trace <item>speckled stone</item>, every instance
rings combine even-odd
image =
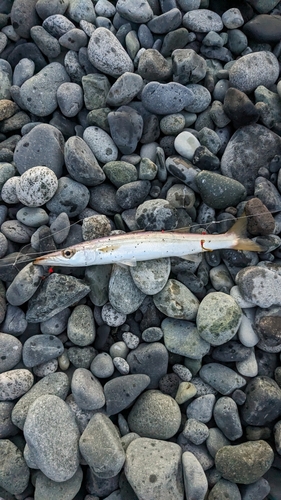
[[[92,310],[89,306],[85,304],[81,304],[76,306],[73,310],[68,320],[67,327],[67,334],[69,339],[76,345],[81,346],[85,346],[89,345],[93,343],[96,335],[95,326]]]
[[[217,13],[207,9],[195,9],[191,11],[186,13],[183,18],[183,25],[190,30],[195,32],[204,33],[211,31],[219,32],[223,29],[223,25],[221,17]]]
[[[142,90],[144,84],[141,76],[137,74],[129,72],[125,72],[117,79],[111,87],[107,95],[106,100],[106,104],[109,106],[122,106],[127,104],[132,101],[137,94]]]
[[[22,355],[24,364],[27,367],[33,367],[37,365],[41,364],[58,357],[63,353],[64,347],[60,339],[54,336],[50,335],[38,334],[40,335],[34,335],[26,340],[23,346],[23,351]]]
[[[161,291],[154,295],[153,299],[154,303],[159,310],[168,316],[175,319],[190,320],[195,319],[199,306],[199,302],[195,295],[194,296],[187,287],[178,281],[173,279],[169,279]]]
[[[68,177],[61,177],[58,181],[58,186],[56,191],[53,197],[48,201],[46,205],[49,210],[55,214],[58,215],[64,211],[69,217],[74,217],[80,213],[85,209],[88,204],[90,196],[89,191],[85,185],[79,183]]]
[[[267,308],[273,305],[281,305],[281,301],[279,291],[280,290],[281,278],[277,268],[268,268],[261,266],[250,266],[239,271],[236,277],[236,282],[243,298],[262,308]]]
[[[114,309],[124,314],[129,314],[137,310],[143,301],[145,296],[145,295],[135,284],[132,278],[129,270],[116,265],[114,266],[110,277],[109,284],[109,300]]]
[[[99,409],[103,407],[105,403],[105,399],[103,389],[99,381],[91,372],[91,371],[84,368],[77,368],[74,372],[72,379],[71,386],[73,396],[75,401],[79,407],[83,410],[94,410]]]
[[[261,51],[259,52],[254,52],[243,56],[234,62],[229,71],[229,77],[230,85],[245,93],[249,93],[256,89],[259,85],[263,85],[268,88],[274,84],[278,77],[279,71],[277,58],[273,53],[266,51]]]
[[[164,115],[179,112],[194,101],[193,93],[183,85],[171,82],[166,84],[164,84],[157,82],[149,82],[144,88],[141,95],[143,104],[146,109],[152,113]]]
[[[6,372],[11,369],[15,367],[21,358],[22,350],[22,343],[18,339],[11,335],[4,333],[0,333],[0,350],[1,354],[0,361],[0,373]]]
[[[224,395],[231,394],[234,390],[242,387],[246,385],[246,380],[230,368],[219,363],[210,363],[203,365],[199,373],[199,374],[203,381],[210,385],[219,392]]]
[[[17,196],[20,202],[29,207],[38,207],[43,205],[51,199],[55,193],[58,187],[58,181],[56,176],[52,170],[47,167],[42,166],[38,166],[29,169],[21,175],[18,185],[16,187]]]
[[[133,374],[147,374],[150,378],[150,383],[148,387],[150,389],[158,388],[159,380],[167,373],[168,359],[168,351],[162,343],[158,342],[154,342],[150,344],[142,343],[134,350],[129,353],[126,359],[130,367],[130,372]]]
[[[182,456],[183,473],[185,489],[187,498],[199,500],[204,500],[205,497],[208,490],[208,482],[204,471],[200,463],[193,453],[185,451]]]
[[[33,374],[29,370],[25,369],[14,369],[0,374],[0,401],[12,401],[18,398],[30,390],[33,384],[34,380]]]
[[[111,137],[105,131],[98,127],[90,126],[85,129],[83,134],[83,138],[94,154],[98,161],[105,163],[117,160],[118,154],[118,150]]]
[[[20,449],[9,439],[0,439],[0,481],[1,493],[8,499],[15,497],[13,496],[22,494],[27,487],[29,482],[30,472],[25,460]]]

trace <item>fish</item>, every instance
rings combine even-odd
[[[243,236],[245,232],[248,218],[242,215],[235,223],[229,231],[223,234],[199,234],[176,231],[143,231],[112,235],[87,241],[38,257],[33,261],[33,265],[73,267],[85,267],[94,265],[115,264],[126,266],[136,266],[137,262],[170,257],[179,257],[186,260],[194,260],[194,256],[202,252],[208,252],[221,249],[247,250],[259,252],[263,251],[262,247],[250,239]]]

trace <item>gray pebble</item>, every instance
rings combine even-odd
[[[243,299],[251,302],[256,305],[263,308],[267,308],[273,305],[280,305],[280,298],[278,290],[280,289],[280,284],[281,278],[278,272],[273,267],[272,269],[258,266],[250,266],[239,271],[236,278],[236,282]]]
[[[177,374],[180,378],[182,381],[189,382],[192,378],[192,374],[188,368],[183,365],[177,363],[173,365],[173,372]]]
[[[130,332],[125,332],[122,334],[122,338],[126,345],[127,345],[128,349],[133,349],[137,348],[139,344],[139,340],[138,336]]]
[[[195,326],[192,322],[175,319],[169,318],[164,319],[161,325],[164,335],[164,342],[167,349],[171,352],[185,356],[192,359],[200,359],[209,352],[210,344],[201,338]]]
[[[51,224],[50,226],[50,230],[52,235],[55,242],[55,243],[59,244],[63,242],[67,237],[69,233],[70,227],[70,223],[68,215],[64,212],[61,212]]]
[[[206,471],[211,468],[212,468],[214,464],[214,460],[213,459],[208,452],[205,443],[198,445],[193,444],[193,443],[184,437],[182,433],[178,436],[177,442],[181,445],[183,452],[188,451],[192,453],[197,459],[198,461],[201,465],[204,471]]]
[[[107,95],[106,100],[106,104],[110,106],[123,106],[127,104],[132,101],[137,94],[142,90],[143,86],[143,80],[141,76],[137,74],[129,72],[125,72],[117,79],[111,87]]]
[[[256,377],[248,383],[245,391],[246,395],[246,401],[241,410],[241,414],[243,419],[247,425],[263,426],[270,422],[271,422],[280,417],[281,407],[280,403],[281,399],[281,392],[280,388],[274,380],[266,376],[260,376]]]
[[[123,358],[125,359],[126,358],[129,351],[129,350],[124,341],[118,341],[111,345],[109,352],[111,356],[114,360],[115,357]]]
[[[87,35],[85,34],[83,30],[77,28],[73,28],[59,38],[59,43],[61,46],[70,50],[76,51],[78,52],[80,48],[86,46],[88,41]]]
[[[110,129],[111,136],[114,142],[119,149],[123,154],[129,154],[133,153],[136,149],[139,141],[142,135],[143,127],[143,120],[140,114],[129,106],[121,106],[115,111],[110,112],[108,115],[108,121]]]
[[[85,346],[93,343],[95,338],[95,327],[93,315],[91,308],[89,306],[81,304],[75,307],[72,312],[69,318],[67,326],[67,334],[69,339],[76,345],[81,346]]]
[[[239,55],[243,53],[243,52],[246,48],[248,44],[248,41],[246,35],[241,30],[237,29],[233,29],[228,32],[228,41],[227,45],[230,51],[235,55]]]
[[[111,265],[106,265],[102,266],[91,266],[87,267],[85,273],[85,277],[91,289],[89,297],[93,304],[98,306],[102,306],[108,302],[108,286],[111,270]],[[104,315],[105,311],[101,313]],[[117,312],[115,313],[119,316]]]
[[[194,101],[193,93],[183,85],[179,83],[169,82],[171,83],[164,84],[156,82],[149,82],[144,88],[141,95],[143,104],[146,109],[152,113],[163,115],[180,112]]]
[[[197,500],[204,500],[205,497],[208,490],[208,482],[204,471],[200,463],[193,453],[189,451],[185,451],[182,456],[183,473],[185,489],[187,498],[193,498]]]
[[[106,28],[100,27],[93,32],[88,45],[88,58],[95,68],[104,73],[117,78],[125,72],[133,72],[133,65],[132,61],[116,37]]]
[[[139,288],[137,288],[130,274],[130,271],[119,266],[114,266],[111,275],[109,283],[109,300],[114,309],[124,314],[129,314],[137,310],[140,305],[144,299],[145,295]]]
[[[217,154],[220,149],[222,144],[219,136],[216,132],[212,130],[207,127],[203,127],[199,132],[198,135],[198,139],[201,145],[207,147],[213,154]]]
[[[163,336],[163,331],[158,327],[147,327],[142,333],[142,338],[144,341],[145,342],[158,342]]]
[[[237,405],[234,400],[230,397],[220,397],[214,407],[214,418],[216,423],[218,427],[223,433],[230,441],[234,441],[242,437],[243,433]]]
[[[147,24],[148,28],[150,29],[152,33],[159,34],[164,34],[174,30],[180,26],[182,21],[182,16],[181,11],[177,8],[173,8],[157,16],[154,16]]]
[[[29,484],[30,472],[25,460],[20,449],[11,441],[8,439],[0,439],[0,454],[1,458],[0,463],[0,481],[1,493],[8,499],[12,498],[14,495],[18,496],[24,492]]]
[[[7,299],[11,305],[16,306],[21,305],[29,300],[33,295],[41,283],[41,279],[44,273],[42,266],[35,266],[31,263],[29,263],[20,271],[10,285],[7,290]]]
[[[110,83],[108,79],[105,75],[93,73],[94,74],[89,74],[82,77],[82,85],[84,93],[84,101],[86,109],[91,110],[95,109],[104,108],[106,103],[106,99],[110,88]]]
[[[141,77],[147,81],[163,81],[167,80],[171,77],[172,71],[172,65],[171,60],[165,58],[160,54],[158,50],[151,48],[141,51],[138,63],[138,72]]]
[[[153,11],[148,1],[146,0],[118,0],[116,7],[117,12],[124,18],[135,23],[146,23],[152,19],[153,15]]]
[[[170,173],[175,177],[185,184],[190,187],[196,192],[198,192],[197,185],[195,181],[195,178],[200,170],[194,167],[194,165],[186,159],[181,158],[177,156],[171,156],[166,159],[166,167],[169,173]]]
[[[108,415],[112,415],[116,414],[120,412],[129,406],[144,390],[150,383],[150,379],[147,375],[143,374],[137,374],[135,375],[125,375],[121,377],[118,377],[107,382],[104,387],[104,391],[106,404],[106,410]]]
[[[80,489],[83,477],[83,473],[81,467],[79,467],[73,476],[68,480],[63,482],[63,496],[61,493],[61,484],[52,480],[47,477],[40,471],[37,473],[36,478],[35,495],[40,495],[41,500],[48,500],[49,497],[55,498],[60,495],[61,495],[61,500],[65,500],[78,493]]]
[[[69,360],[74,366],[76,368],[82,368],[89,369],[91,364],[97,353],[97,351],[91,346],[87,347],[82,347],[84,348],[75,347],[70,347],[67,352]]]
[[[0,361],[0,373],[6,372],[11,369],[15,367],[21,358],[22,348],[22,344],[18,339],[11,335],[4,333],[0,333],[0,350],[1,354]]]
[[[26,367],[32,367],[46,362],[61,355],[64,351],[64,347],[60,339],[52,335],[45,335],[42,334],[38,335],[34,335],[25,341],[22,354],[23,360]]]
[[[93,360],[90,367],[90,370],[96,378],[107,378],[111,377],[114,371],[114,367],[113,363],[112,358],[108,353],[104,352],[98,354],[97,355]],[[105,387],[107,386],[105,384],[104,388],[105,394],[105,398],[107,399],[106,391]]]
[[[16,85],[20,87],[23,83],[34,75],[35,65],[34,61],[30,59],[26,58],[22,58],[15,67],[14,69],[13,76],[13,85]]]
[[[90,289],[85,282],[74,277],[54,273],[45,279],[42,285],[29,301],[28,309],[26,315],[27,321],[37,323],[49,319],[67,307],[71,306],[89,293]]]
[[[90,370],[83,368],[77,368],[74,372],[72,379],[71,386],[72,393],[75,401],[79,407],[83,410],[95,410],[103,407],[105,403],[105,399],[103,389],[100,383],[90,371]]]
[[[156,230],[171,230],[176,228],[178,220],[177,213],[176,209],[167,200],[157,199],[155,200],[148,200],[138,206],[135,216],[138,227],[147,231]]]
[[[33,374],[29,370],[25,369],[15,369],[4,372],[0,374],[0,401],[12,401],[18,398],[30,390],[33,384],[34,380]]]
[[[121,375],[126,375],[129,373],[130,369],[129,365],[125,359],[123,357],[115,356],[113,359],[113,363],[115,367]]]
[[[61,14],[57,14],[50,15],[46,18],[44,20],[42,24],[43,28],[45,28],[50,34],[56,38],[58,38],[68,31],[75,28],[75,26],[68,18]]]
[[[200,422],[207,423],[211,420],[213,412],[213,408],[216,400],[214,394],[207,394],[198,397],[191,402],[187,407],[186,414],[188,418],[193,418],[200,421]]]
[[[92,151],[85,141],[80,137],[74,136],[69,138],[65,145],[65,163],[69,173],[73,179],[87,186],[93,186],[99,184],[105,180],[105,176]]]
[[[80,439],[79,446],[81,454],[96,476],[104,479],[111,478],[117,475],[123,466],[125,459],[125,454],[117,431],[113,423],[107,416],[97,412],[91,419]]]
[[[130,367],[130,372],[133,374],[145,374],[149,376],[151,381],[148,387],[149,389],[153,389],[158,387],[159,381],[161,377],[165,375],[167,371],[168,361],[168,352],[164,345],[158,342],[153,343],[149,344],[141,343],[136,349],[129,353],[126,359]]]
[[[58,367],[58,360],[55,358],[48,361],[42,363],[33,367],[33,372],[36,376],[41,378],[54,373],[57,371]]]
[[[200,85],[196,83],[189,83],[186,87],[190,90],[192,91],[194,98],[193,102],[185,107],[185,110],[191,113],[200,113],[208,108],[209,105],[211,101],[211,95],[207,88],[206,88],[202,85]]]
[[[41,227],[43,225],[47,224],[49,220],[49,216],[45,210],[37,207],[27,207],[19,210],[16,215],[17,219],[18,220],[24,224],[35,228]]]
[[[57,98],[59,107],[63,115],[67,117],[72,117],[76,116],[83,106],[83,93],[81,87],[76,83],[70,83],[66,82],[66,83],[61,84],[57,90]]]
[[[54,395],[44,395],[37,398],[30,406],[25,422],[23,431],[27,444],[31,451],[33,459],[42,472],[51,479],[57,482],[65,481],[71,478],[75,473],[79,465],[78,450],[79,431],[72,412],[66,403],[61,399]]]
[[[110,3],[109,0],[98,0],[96,4],[95,5],[95,11],[98,16],[100,16],[109,17],[107,18],[113,17],[116,11],[116,10],[115,6]]]
[[[23,429],[25,420],[27,416],[31,404],[35,401],[41,396],[48,394],[57,396],[63,400],[65,399],[68,393],[70,386],[69,380],[66,374],[61,372],[60,372],[47,375],[36,383],[24,396],[22,396],[13,409],[12,414],[12,421],[18,428]]]
[[[213,121],[217,127],[222,128],[228,125],[231,121],[224,111],[224,108],[222,102],[215,100],[214,100],[211,107],[210,112],[210,116]]]
[[[117,311],[108,301],[102,308],[102,313],[101,311],[102,318],[106,325],[110,326],[111,327],[117,327],[125,323],[126,319],[126,314],[122,313],[123,312]],[[108,277],[108,283],[109,281],[109,275]]]
[[[25,108],[38,116],[46,116],[50,114],[55,110],[57,106],[56,91],[62,83],[69,81],[69,77],[64,68],[60,63],[55,62],[48,65],[42,70],[34,76],[22,84],[20,94]],[[33,90],[35,86],[36,91]]]
[[[174,80],[180,84],[196,84],[204,78],[206,74],[207,69],[207,65],[205,60],[192,49],[175,49],[172,54],[173,68]],[[200,93],[204,95],[204,102],[208,98],[208,94],[202,90],[196,87],[194,89],[196,93],[192,101],[186,103],[185,108],[187,108],[195,102],[196,104],[196,96],[198,100]],[[191,91],[193,95],[193,88],[190,88]],[[202,96],[201,99],[202,102]]]
[[[241,488],[241,492],[243,496],[243,500],[263,500],[270,492],[271,488],[269,483],[264,477],[259,479],[253,483],[249,485],[242,485]]]
[[[103,163],[117,160],[118,154],[118,150],[111,137],[105,131],[98,127],[91,126],[86,128],[83,134],[83,138],[94,154],[97,159]]]
[[[185,125],[185,119],[183,115],[179,113],[175,113],[177,114],[171,114],[166,116],[161,119],[160,124],[160,128],[164,135],[176,135],[178,134],[184,129]]]
[[[36,4],[36,10],[38,14],[43,20],[47,17],[54,14],[64,14],[68,6],[69,0],[38,0]]]
[[[204,423],[192,418],[189,418],[186,423],[185,428],[184,426],[183,433],[184,437],[191,441],[193,443],[197,445],[199,445],[206,441],[209,435],[209,429]]]
[[[48,320],[40,322],[40,329],[43,334],[57,335],[61,334],[64,330],[66,330],[68,320],[71,313],[70,309],[66,308]]]
[[[106,163],[103,167],[103,171],[106,175],[106,176],[110,181],[113,184],[118,188],[127,183],[136,181],[138,179],[138,175],[137,170],[135,166],[125,161],[113,161]]]
[[[246,190],[244,185],[236,180],[217,173],[203,170],[197,174],[196,179],[197,187],[204,202],[212,208],[221,209],[231,205],[236,206],[239,202],[244,200],[246,196]]]
[[[8,304],[4,321],[1,326],[2,332],[10,334],[16,336],[20,335],[26,330],[27,324],[24,311],[19,307]]]
[[[67,12],[70,18],[77,23],[79,23],[82,19],[92,23],[95,22],[96,18],[94,7],[94,6],[91,1],[92,0],[84,0],[82,4],[79,0],[71,0],[69,7]]]
[[[1,226],[1,231],[7,238],[7,239],[17,243],[29,243],[30,241],[31,235],[33,234],[34,230],[27,226],[16,220],[11,220],[13,221],[5,221]]]
[[[223,28],[223,24],[221,18],[217,13],[207,9],[202,8],[197,10],[196,9],[186,13],[183,18],[183,26],[192,31],[200,33],[206,33],[210,31],[220,32]]]
[[[231,442],[226,438],[224,434],[220,429],[216,427],[213,427],[209,429],[209,436],[207,437],[206,444],[209,452],[214,459],[216,457],[215,456],[218,450],[224,446],[228,446]],[[222,399],[227,399],[225,398],[219,398],[218,402]]]
[[[162,313],[171,318],[185,320],[190,320],[195,319],[199,306],[199,302],[195,295],[194,296],[187,287],[178,281],[173,279],[169,279],[161,291],[154,295],[153,299],[156,306]]]
[[[156,259],[144,262],[138,262],[135,267],[130,268],[130,272],[134,282],[137,287],[144,293],[148,295],[153,295],[157,293],[162,290],[166,283],[170,272],[170,259]]]
[[[4,402],[0,402],[0,436],[1,440],[8,437],[9,438],[14,435],[18,433],[18,428],[12,423],[11,416],[12,411],[14,407],[15,403],[6,401]]]
[[[16,146],[14,154],[14,161],[18,171],[21,174],[32,167],[43,165],[51,169],[59,178],[62,172],[62,167],[64,163],[63,153],[64,143],[64,139],[62,134],[58,129],[51,125],[47,124],[38,124],[30,132],[23,136]]]
[[[233,500],[239,500],[241,499],[241,495],[238,486],[234,483],[221,478],[216,483],[212,489],[209,495],[209,500],[215,500],[218,498],[230,498]]]
[[[208,363],[202,367],[199,373],[201,378],[207,383],[209,384],[222,394],[225,395],[231,394],[234,390],[242,387],[246,384],[246,380],[235,372],[235,371],[228,367],[218,363]]]
[[[46,205],[48,209],[55,214],[58,215],[62,212],[64,212],[69,216],[74,217],[84,210],[88,204],[89,199],[90,195],[89,191],[86,186],[71,179],[67,177],[61,177],[58,182],[58,187],[55,194],[50,201],[48,201]]]
[[[146,180],[137,180],[123,185],[117,190],[116,195],[116,200],[119,206],[126,210],[136,207],[144,201],[148,194],[150,190],[151,186],[150,182]]]
[[[274,84],[278,77],[279,71],[278,62],[273,53],[265,51],[258,52],[254,52],[243,56],[234,62],[229,71],[229,77],[230,85],[246,93],[249,93],[256,89],[259,85],[263,85],[266,87],[270,87]]]
[[[164,394],[160,391],[152,390],[148,390],[139,397],[137,401],[133,406],[128,417],[128,423],[131,431],[135,432],[141,436],[146,437],[165,440],[170,438],[175,435],[179,428],[181,417],[179,406],[171,396]]]
[[[61,51],[61,47],[59,41],[53,36],[45,29],[41,26],[33,26],[30,31],[30,35],[36,45],[44,55],[51,59],[55,59],[60,55]]]
[[[3,235],[0,231],[0,258],[4,257],[7,252],[8,248],[8,241],[4,234]]]

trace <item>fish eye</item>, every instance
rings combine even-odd
[[[63,256],[64,257],[68,259],[72,257],[75,253],[75,251],[73,250],[67,249],[62,252]]]

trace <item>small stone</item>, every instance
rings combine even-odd
[[[68,320],[67,329],[67,333],[68,337],[75,345],[82,346],[86,346],[92,344],[94,341],[96,332],[95,331],[95,327],[93,315],[91,308],[89,306],[81,304],[75,307],[72,312]]]
[[[98,378],[107,378],[111,377],[114,372],[114,367],[112,359],[110,355],[105,352],[97,354],[97,355],[93,360],[91,364],[90,369],[94,376]],[[104,389],[105,391],[105,387],[104,385]],[[106,394],[105,392],[105,396],[106,398]]]
[[[202,367],[199,373],[204,382],[209,384],[219,392],[224,395],[231,394],[235,389],[240,388],[246,385],[246,380],[242,377],[238,375],[235,371],[228,367],[218,363],[208,363]]]
[[[125,72],[117,79],[111,87],[107,95],[106,100],[106,104],[109,106],[113,106],[117,107],[126,105],[133,100],[142,89],[143,87],[143,80],[141,76],[137,74],[129,72]]]
[[[117,357],[125,359],[127,357],[129,350],[124,341],[118,341],[111,345],[109,352],[113,360],[116,356]]]
[[[201,422],[206,423],[210,421],[212,417],[213,409],[216,399],[214,394],[207,394],[198,397],[191,402],[187,407],[186,414],[188,418],[193,418]]]
[[[185,131],[184,131],[177,135],[175,139],[174,146],[177,152],[178,153],[189,160],[192,160],[195,152],[196,150],[200,145],[199,141],[196,138],[192,133]]]
[[[23,431],[28,446],[32,454],[32,457],[37,467],[49,478],[57,482],[65,481],[71,478],[75,473],[79,465],[78,450],[79,431],[73,414],[68,405],[61,399],[54,395],[43,395],[35,400],[30,407],[25,422]]]
[[[281,409],[281,392],[280,388],[275,381],[266,376],[258,376],[248,383],[245,391],[246,393],[246,401],[241,410],[242,418],[248,425],[263,426],[270,422],[271,422],[280,417]]]
[[[148,386],[150,382],[150,378],[146,375],[142,374],[137,374],[133,375],[125,375],[121,377],[118,377],[107,382],[104,387],[104,391],[106,404],[106,410],[108,415],[113,415],[119,413],[132,404],[132,403],[144,390]]]
[[[216,483],[212,489],[209,495],[209,500],[215,500],[218,498],[230,498],[233,500],[239,500],[241,499],[241,495],[238,487],[236,484],[221,478]]]
[[[182,16],[181,11],[177,8],[173,8],[157,16],[155,16],[146,24],[152,33],[159,34],[164,34],[174,30],[180,26],[182,21]]]
[[[18,199],[27,206],[32,207],[36,207],[41,206],[48,202],[54,195],[58,187],[58,181],[56,176],[52,170],[47,167],[42,166],[38,166],[29,169],[21,175],[19,182],[16,188]]]
[[[11,335],[4,333],[0,333],[0,350],[1,354],[0,361],[0,373],[7,372],[16,366],[19,361],[20,361],[22,352],[22,344],[18,339]]]
[[[172,70],[172,66],[171,62],[166,59],[160,54],[158,50],[154,49],[146,49],[140,56],[138,66],[138,72],[141,77],[147,81],[163,81],[168,80],[171,76]]]
[[[34,266],[31,262],[20,271],[10,285],[7,290],[7,299],[12,306],[18,306],[28,301],[33,295],[41,283],[41,279],[44,272],[42,266]]]
[[[18,398],[30,390],[33,384],[34,378],[32,374],[29,370],[25,369],[15,369],[0,373],[0,401],[12,401]]]
[[[125,460],[125,454],[117,431],[114,425],[108,417],[100,413],[96,413],[91,419],[80,439],[79,446],[81,454],[96,476],[104,479],[114,477],[120,472]]]
[[[186,13],[183,18],[183,25],[188,29],[195,32],[202,33],[206,33],[210,31],[220,32],[223,28],[223,24],[221,18],[217,13],[207,9],[195,9],[191,11]]]
[[[74,136],[69,138],[65,145],[65,149],[64,151],[66,168],[73,179],[87,186],[94,186],[102,183],[105,179],[105,175],[99,165],[97,160],[92,151],[85,141],[80,136]]]
[[[157,388],[160,380],[167,372],[168,360],[168,351],[162,343],[158,342],[152,343],[142,343],[134,350],[129,353],[126,359],[129,365],[131,374],[145,374],[149,376],[151,381],[148,387],[149,389],[153,389]]]
[[[197,186],[204,203],[216,209],[222,209],[228,206],[236,206],[239,202],[244,200],[246,196],[246,190],[243,184],[230,178],[216,173],[204,170],[197,174],[196,179]]]
[[[226,438],[224,434],[220,429],[216,427],[213,427],[209,429],[209,435],[206,441],[206,444],[209,452],[214,459],[216,455],[216,454],[220,448],[230,445],[230,441]]]
[[[250,266],[239,271],[236,277],[236,282],[239,288],[239,290],[243,298],[262,308],[267,308],[273,305],[281,305],[278,292],[281,280],[280,276],[277,269],[258,266]]]
[[[88,204],[90,196],[89,190],[83,184],[79,183],[68,177],[61,177],[58,181],[58,186],[56,191],[53,197],[48,201],[46,205],[48,209],[55,214],[58,215],[62,212],[64,212],[69,216],[74,217],[80,213],[85,209]]]
[[[191,441],[193,443],[197,445],[199,445],[203,443],[207,439],[209,434],[209,430],[208,428],[204,423],[190,417],[187,421],[185,426],[183,432],[184,437]]]
[[[106,97],[110,89],[110,83],[107,77],[104,75],[93,73],[82,77],[82,83],[84,94],[84,100],[86,109],[90,110],[97,109],[105,107],[106,101]]]
[[[254,40],[258,40],[260,43],[278,43],[280,39],[281,24],[280,21],[279,16],[275,15],[262,14],[256,16],[245,24],[243,28],[244,33],[250,38]]]
[[[84,368],[77,368],[74,372],[71,384],[72,393],[75,401],[79,407],[83,410],[95,410],[103,407],[105,403],[105,399],[103,389],[100,383],[94,376],[90,371]]]
[[[199,500],[204,500],[208,490],[208,482],[202,466],[193,453],[186,451],[182,454],[183,473],[185,490],[187,498]]]
[[[241,92],[249,93],[256,89],[260,85],[267,87],[271,87],[275,82],[277,80],[279,71],[277,58],[275,57],[273,53],[265,51],[261,51],[259,52],[254,52],[243,56],[234,62],[229,71],[229,80],[232,87],[238,88]]]
[[[75,473],[71,478],[66,481],[62,483],[53,481],[45,476],[42,472],[38,471],[36,476],[35,495],[39,497],[42,500],[48,500],[50,497],[55,498],[61,495],[61,488],[63,488],[63,495],[62,500],[77,494],[80,489],[83,477],[83,472],[80,466]]]
[[[236,29],[242,26],[243,26],[244,22],[243,16],[238,8],[233,8],[226,10],[222,15],[222,21],[224,25],[227,29]]]
[[[242,437],[243,433],[237,405],[234,400],[230,397],[220,397],[215,405],[213,413],[215,421],[219,429],[223,432],[224,436],[230,440],[230,441],[234,441]]]
[[[36,1],[32,0],[26,4],[22,5],[20,0],[14,0],[11,10],[11,22],[17,34],[23,38],[29,38],[30,29],[33,25],[38,24],[39,20],[35,7]]]
[[[216,467],[221,474],[226,479],[239,484],[250,484],[260,479],[271,466],[273,461],[274,456],[272,448],[264,440],[248,442],[233,446],[225,446],[219,450],[216,456]]]
[[[120,326],[125,323],[126,319],[126,314],[123,313],[118,311],[109,303],[106,303],[102,308],[102,318],[106,325],[110,325],[108,326],[115,327]]]
[[[76,83],[65,83],[61,84],[57,91],[57,95],[58,103],[60,109],[63,115],[67,117],[72,117],[76,116],[83,106],[83,93],[81,87]]]
[[[148,1],[139,0],[135,1],[129,0],[118,0],[116,5],[116,9],[120,16],[134,23],[147,23],[153,16],[153,12],[151,7]]]
[[[51,335],[34,335],[26,340],[23,347],[23,351],[22,355],[24,364],[27,367],[32,367],[46,362],[61,355],[64,349],[63,345],[59,338]]]
[[[117,78],[122,74],[126,72],[133,72],[133,65],[132,61],[116,37],[106,28],[100,27],[93,32],[88,45],[88,56],[91,63],[101,72]]]
[[[29,481],[30,473],[21,451],[13,442],[8,439],[0,439],[0,485],[2,492],[7,498],[11,498],[15,495],[17,496],[23,493],[27,488]],[[10,497],[9,492],[12,496]]]
[[[70,347],[67,352],[69,360],[73,365],[76,368],[82,368],[89,369],[91,364],[97,353],[97,351],[91,346],[87,347],[82,347],[84,348],[75,347]]]
[[[126,375],[129,373],[130,369],[129,365],[125,359],[117,356],[113,358],[113,363],[116,368],[122,375]]]
[[[180,49],[178,48],[172,52],[173,72],[174,76],[173,77],[175,82],[183,85],[188,84],[196,84],[204,78],[206,74],[207,66],[206,62],[203,57],[199,55],[192,49]],[[187,87],[193,94],[193,90],[195,91],[195,95],[193,95],[193,100],[185,105],[185,109],[189,110],[191,104],[191,110],[194,103],[196,107],[198,99],[198,95],[200,91],[204,94],[205,93],[205,101],[208,95],[202,90],[192,85],[191,87]]]
[[[111,136],[114,142],[121,152],[123,154],[129,154],[133,153],[136,149],[139,141],[142,135],[143,129],[143,120],[140,114],[129,106],[121,106],[115,111],[110,112],[108,115],[108,121],[110,129]]]
[[[142,333],[142,338],[144,341],[145,342],[156,342],[160,340],[163,336],[163,332],[162,332],[161,328],[155,327],[147,327]]]
[[[145,294],[138,288],[136,286],[131,276],[130,271],[119,266],[114,266],[111,275],[109,283],[109,300],[113,308],[120,312],[124,314],[129,314],[137,310],[140,305],[143,301]]]
[[[164,335],[164,341],[165,345],[169,351],[193,359],[200,359],[209,352],[210,344],[201,338],[198,333],[197,329],[192,322],[169,318],[163,320],[161,325]]]
[[[130,332],[125,332],[122,334],[122,338],[126,345],[127,345],[128,349],[133,349],[137,348],[139,344],[139,340],[138,336]]]
[[[145,85],[141,95],[142,101],[145,108],[152,113],[163,115],[180,112],[187,106],[192,103],[194,99],[193,94],[191,91],[179,83],[170,82],[166,84],[164,84],[157,82],[150,82]]]
[[[90,126],[85,129],[83,134],[83,138],[94,154],[98,161],[105,163],[117,160],[118,150],[111,137],[105,131],[98,127]]]
[[[68,215],[64,212],[61,212],[51,224],[50,226],[50,230],[53,238],[56,244],[59,244],[63,242],[67,237],[69,233],[70,227],[70,223]]]

